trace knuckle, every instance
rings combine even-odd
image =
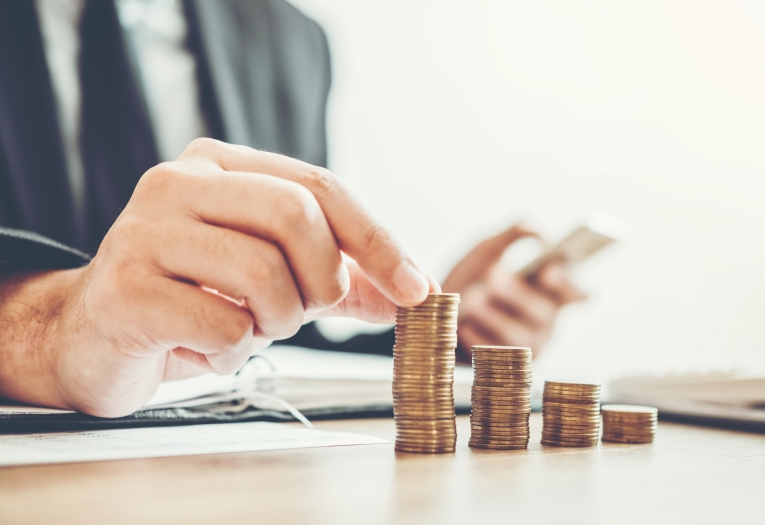
[[[145,195],[153,195],[168,190],[175,182],[181,172],[181,168],[179,164],[175,162],[163,162],[151,168],[144,173],[137,184],[134,194],[138,196]]]
[[[288,192],[283,201],[281,208],[281,216],[285,226],[290,229],[306,232],[311,229],[323,219],[323,213],[314,195],[305,187],[295,184]]]
[[[222,335],[226,345],[229,348],[237,348],[242,345],[243,341],[251,336],[253,331],[253,320],[250,314],[243,309],[234,315],[227,316],[222,328]]]
[[[336,175],[326,168],[315,166],[311,166],[304,175],[304,185],[316,194],[331,194],[336,192],[340,189],[342,184]]]
[[[222,143],[220,141],[206,137],[200,137],[192,140],[184,150],[183,155],[203,155],[215,149],[219,148]]]
[[[375,253],[381,248],[391,243],[390,235],[386,229],[379,224],[373,223],[367,226],[363,231],[361,236],[364,253]]]
[[[256,289],[260,287],[264,284],[273,284],[279,281],[286,264],[280,251],[274,247],[266,250],[259,250],[251,256],[251,259],[257,261],[257,264],[252,265],[252,271],[251,278]]]

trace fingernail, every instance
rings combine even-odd
[[[392,281],[394,286],[404,301],[416,304],[423,301],[426,297],[430,288],[430,284],[424,276],[410,264],[405,262],[400,265],[394,273]]]

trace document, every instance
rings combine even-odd
[[[322,431],[277,423],[252,422],[242,423],[105,430],[34,434],[0,435],[0,467],[40,464],[65,463],[226,453],[335,446],[358,445],[388,443],[384,439],[356,434]]]

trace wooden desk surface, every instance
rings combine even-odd
[[[458,418],[459,444],[455,454],[434,456],[394,453],[392,444],[308,449],[0,469],[0,523],[7,525],[19,523],[71,524],[174,523],[192,524],[285,523],[626,523],[765,523],[765,436],[759,435],[660,423],[657,441],[651,445],[603,445],[590,449],[543,448],[540,444],[541,415],[532,415],[532,440],[529,450],[508,452],[474,451],[468,448],[469,424],[467,417]],[[319,422],[317,428],[365,433],[391,439],[395,433],[392,419]]]

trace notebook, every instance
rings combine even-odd
[[[744,373],[720,373],[633,377],[625,378],[612,382],[609,386],[609,402],[648,405],[658,407],[660,418],[752,431],[765,432],[765,377],[744,375]]]
[[[70,411],[25,406],[8,402],[0,403],[0,433],[47,432],[72,430],[123,428],[253,421],[288,421],[298,419],[303,415],[310,420],[361,417],[392,417],[392,357],[313,350],[286,346],[274,346],[264,350],[250,360],[240,372],[229,377],[207,374],[195,378],[161,384],[156,393],[142,409],[129,416],[110,419],[93,417]],[[471,367],[458,366],[455,370],[455,403],[458,414],[470,413]]]

